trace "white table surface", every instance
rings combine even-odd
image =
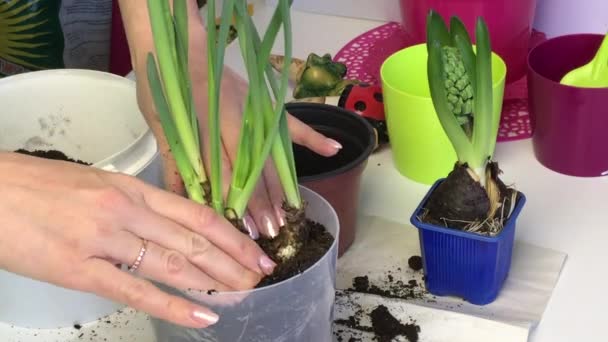
[[[606,226],[608,219],[608,178],[578,178],[561,175],[542,166],[534,157],[531,139],[498,144],[495,156],[504,172],[504,180],[515,183],[518,189],[526,193],[528,201],[519,219],[516,238],[537,245],[568,253],[568,260],[541,323],[531,334],[530,342],[603,341],[602,333],[606,326],[606,311],[608,300],[602,293],[608,285],[608,272],[601,262],[608,260],[608,230]],[[366,214],[379,216],[403,223],[413,229],[409,223],[409,216],[429,187],[411,181],[400,175],[393,166],[390,150],[384,150],[371,157],[363,178],[359,210]],[[293,24],[294,56],[305,58],[310,52],[334,54],[353,38],[384,23],[380,22],[304,13],[293,11]],[[242,72],[242,68],[235,50],[228,55],[227,63]],[[268,20],[269,13],[262,8],[257,10],[256,21],[262,23]],[[275,52],[280,53],[282,48],[278,41]]]
[[[542,321],[530,336],[530,342],[593,341],[602,341],[606,323],[605,309],[608,305],[608,299],[602,295],[608,284],[608,272],[601,263],[608,259],[608,229],[604,228],[608,220],[608,178],[581,179],[561,175],[544,168],[533,156],[531,139],[498,144],[495,157],[504,171],[506,181],[516,183],[517,187],[527,195],[528,201],[519,219],[516,238],[540,246],[559,250],[568,254],[568,260]],[[363,177],[359,210],[365,214],[378,216],[402,223],[410,229],[409,216],[429,187],[411,181],[400,175],[393,166],[389,149],[372,155]],[[384,23],[373,21],[327,16],[293,11],[294,56],[305,58],[310,52],[334,54],[352,38]],[[236,46],[232,45],[227,53],[226,62],[243,75],[244,71]],[[149,328],[149,322],[142,322],[136,330],[141,337],[132,341],[150,342],[150,331],[141,331],[142,327]],[[270,12],[262,6],[257,8],[255,19],[259,23],[267,22]],[[35,341],[21,336],[2,336],[12,341]],[[282,47],[278,41],[275,52],[281,53]]]

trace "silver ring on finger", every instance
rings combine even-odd
[[[128,270],[133,273],[134,272],[138,269],[142,262],[147,250],[147,246],[148,242],[146,239],[142,239],[142,246],[137,257],[133,263],[129,266],[128,265]]]

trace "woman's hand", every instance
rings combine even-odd
[[[222,141],[223,145],[222,164],[222,174],[224,197],[227,194],[232,176],[232,166],[237,157],[243,110],[248,84],[237,74],[228,67],[224,68],[220,100]],[[281,207],[284,197],[283,189],[271,158],[269,159],[264,170],[263,174],[248,204],[248,215],[244,218],[244,222],[252,237],[256,238],[259,233],[273,237],[277,235],[279,227],[284,225],[284,216]],[[331,156],[338,152],[341,147],[339,143],[325,137],[289,114],[288,123],[292,139],[297,143],[303,145],[324,156]],[[206,80],[201,77],[206,76],[202,70],[193,69],[191,76],[194,81],[194,94],[203,94],[195,97],[195,103],[200,113],[206,113],[207,104],[206,87]],[[208,146],[207,115],[199,114],[201,125],[201,136],[203,140],[203,146]],[[206,166],[211,163],[209,150],[203,150]],[[167,170],[169,176],[177,174],[172,170]],[[201,53],[191,52],[202,59]]]
[[[138,102],[158,142],[164,164],[164,179],[167,188],[176,193],[183,194],[184,188],[155,110],[147,81],[146,56],[153,48],[150,29],[142,25],[149,23],[145,4],[136,10],[134,1],[121,3],[131,49],[132,59],[137,80]],[[229,68],[225,68],[222,83],[220,104],[223,151],[222,156],[222,174],[224,195],[226,196],[232,176],[231,164],[236,158],[243,108],[248,84]],[[248,213],[243,220],[253,239],[261,233],[267,236],[277,236],[279,227],[284,224],[281,206],[284,197],[283,190],[273,164],[270,158],[263,175],[249,203]],[[208,105],[206,32],[198,12],[195,1],[189,1],[189,36],[190,40],[189,65],[196,107],[199,113],[202,145],[208,147],[207,111]],[[292,139],[296,143],[302,145],[323,156],[331,156],[337,153],[341,147],[339,143],[320,134],[289,114],[288,123]],[[206,166],[210,166],[210,151],[206,149],[202,151]]]
[[[196,288],[222,291],[252,289],[264,275],[271,273],[275,265],[250,238],[236,230],[231,224],[208,208],[176,195],[145,184],[134,177],[103,171],[90,167],[9,153],[0,153],[0,173],[3,179],[0,185],[0,225],[2,232],[0,243],[0,268],[29,277],[73,289],[90,292],[121,302],[160,318],[189,327],[206,327],[219,319],[213,312],[186,300],[163,292],[149,282],[117,268],[116,264],[132,265],[139,255],[144,241],[147,249],[139,266],[135,273],[179,289]]]

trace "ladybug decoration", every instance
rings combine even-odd
[[[377,141],[376,149],[388,143],[389,139],[387,129],[384,110],[382,90],[380,86],[344,78],[347,71],[346,64],[334,61],[328,53],[322,56],[311,53],[306,60],[292,58],[291,63],[286,71],[284,55],[270,55],[270,63],[277,72],[289,72],[289,80],[296,83],[293,96],[298,101],[325,103],[327,97],[338,97],[337,106],[358,114],[367,120],[374,129]]]
[[[347,85],[341,94],[338,103],[339,107],[352,111],[360,115],[368,121],[376,131],[378,142],[378,147],[387,144],[389,141],[384,110],[382,90],[380,86],[367,83],[360,83]]]

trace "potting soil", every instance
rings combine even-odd
[[[422,260],[421,256],[416,256],[418,255],[414,256],[411,256],[408,260],[408,265],[412,270],[417,271],[421,270],[423,267]]]
[[[358,276],[353,279],[353,286],[345,290],[348,291],[371,294],[378,295],[386,298],[409,299],[421,299],[429,301],[433,301],[434,297],[429,294],[415,279],[412,279],[407,282],[400,280],[395,281],[389,270],[386,276],[386,280],[371,284],[367,276]]]
[[[390,312],[387,307],[383,305],[379,305],[368,313],[359,308],[353,315],[349,316],[347,320],[337,320],[336,323],[340,324],[353,329],[363,332],[374,333],[374,341],[383,342],[391,342],[395,337],[402,336],[406,338],[409,342],[417,342],[419,339],[419,334],[421,330],[420,326],[410,318],[410,322],[404,324],[394,317]],[[367,315],[371,320],[371,327],[362,325],[361,320]],[[344,340],[340,335],[340,329],[335,332],[338,341]],[[349,342],[361,341],[361,339],[354,337],[350,337]]]
[[[389,312],[388,308],[382,305],[380,305],[372,311],[370,315],[372,322],[372,329],[376,336],[376,339],[380,342],[389,342],[398,336],[404,336],[411,342],[418,342],[418,335],[421,328],[414,323],[403,324],[398,320]]]
[[[334,237],[328,232],[324,226],[316,222],[307,219],[305,223],[308,227],[309,233],[307,238],[302,242],[302,246],[299,253],[285,262],[278,262],[273,274],[264,278],[257,286],[258,288],[270,285],[290,278],[303,272],[313,265],[325,255],[333,243]],[[276,261],[278,261],[276,245],[274,244],[272,239],[262,237],[257,241],[261,248],[272,258]]]
[[[32,156],[42,158],[54,160],[73,162],[76,163],[89,166],[92,164],[90,163],[68,157],[65,153],[57,150],[37,150],[31,151],[23,149],[19,149],[14,152],[18,153]]]

